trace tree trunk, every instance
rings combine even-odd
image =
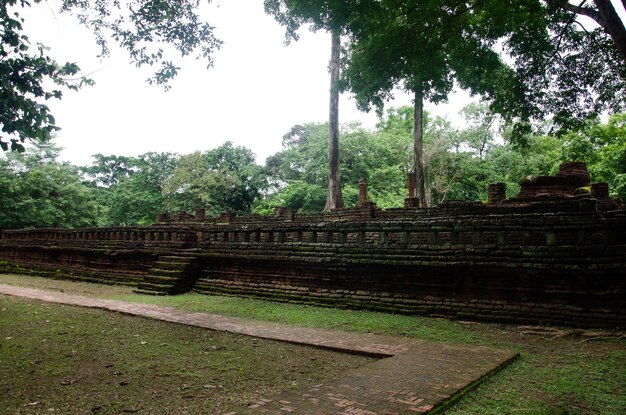
[[[612,4],[610,0],[594,0],[594,2],[602,19],[604,24],[603,26],[614,42],[623,59],[622,65],[626,65],[626,28]]]
[[[425,189],[425,185],[423,161],[423,92],[421,88],[415,90],[414,113],[414,130],[413,134],[414,138],[414,160],[415,188],[420,207],[427,207]]]
[[[340,39],[340,34],[334,30],[332,33],[332,41],[330,67],[331,80],[330,85],[329,129],[329,145],[328,150],[329,160],[328,183],[328,191],[325,211],[329,211],[335,209],[343,208],[344,206],[341,188],[339,161],[339,135],[338,108],[339,92],[337,86],[339,79]]]

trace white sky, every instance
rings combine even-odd
[[[148,85],[144,80],[151,74],[150,68],[138,69],[131,63],[126,51],[113,47],[111,56],[102,60],[97,58],[99,50],[90,32],[79,25],[72,16],[57,14],[54,0],[26,9],[25,29],[32,43],[41,42],[51,48],[51,55],[59,62],[76,62],[97,84],[77,92],[67,91],[62,100],[52,100],[48,103],[61,129],[55,142],[65,148],[60,158],[76,165],[90,164],[92,154],[136,155],[150,151],[186,153],[214,148],[228,140],[251,149],[257,156],[257,161],[262,164],[266,157],[280,150],[282,137],[294,124],[309,122],[325,122],[328,117],[329,76],[327,70],[330,53],[330,34],[303,31],[300,41],[284,46],[284,29],[263,11],[263,0],[215,0],[203,10],[224,45],[214,56],[215,66],[207,71],[205,62],[188,59],[176,61],[181,70],[167,93],[162,87]],[[340,103],[340,122],[360,121],[367,127],[373,127],[376,121],[375,113],[360,113],[348,95],[343,94]],[[427,104],[425,109],[433,113],[453,117],[470,99],[463,92],[450,96],[450,104],[435,107]],[[392,105],[411,105],[410,97],[399,92]]]

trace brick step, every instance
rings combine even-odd
[[[189,264],[193,262],[195,258],[186,257],[180,256],[160,256],[158,262],[179,263]]]
[[[172,262],[158,261],[153,264],[152,268],[154,269],[173,270],[183,270],[187,268],[190,264],[188,263],[176,262]]]
[[[149,270],[149,275],[160,276],[176,278],[178,277],[185,276],[187,273],[185,269],[169,270],[167,269],[153,268]]]
[[[172,286],[181,281],[184,281],[184,278],[175,278],[157,275],[146,275],[141,282],[144,282],[153,284],[166,285],[170,285]]]
[[[147,275],[137,285],[138,293],[152,293],[156,295],[161,295],[176,294],[186,292],[190,290],[198,277],[197,266],[197,258],[169,255],[159,257]]]

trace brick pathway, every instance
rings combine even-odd
[[[472,347],[452,346],[436,342],[377,335],[341,332],[319,329],[295,327],[281,324],[248,320],[205,313],[184,311],[168,307],[93,298],[76,295],[4,285],[0,285],[0,294],[9,295],[65,304],[102,309],[216,330],[353,353],[360,353],[384,358],[338,378],[331,379],[312,388],[289,392],[279,396],[261,400],[241,412],[231,412],[225,415],[289,414],[302,415],[394,415],[427,413],[446,405],[490,374],[506,365],[516,357],[516,353],[484,347]]]

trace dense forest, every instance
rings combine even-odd
[[[320,122],[293,126],[283,137],[282,150],[268,158],[265,166],[258,165],[251,150],[227,142],[212,150],[183,155],[171,153],[147,153],[135,157],[95,154],[90,166],[75,166],[58,161],[60,149],[52,142],[33,141],[23,153],[9,152],[0,160],[0,229],[35,227],[70,227],[151,224],[159,212],[193,211],[202,206],[210,216],[224,212],[272,214],[276,206],[285,206],[302,211],[322,211],[326,203],[328,154],[328,125]],[[505,182],[510,196],[517,193],[521,177],[554,173],[562,161],[586,161],[594,181],[607,181],[614,195],[626,200],[626,114],[615,114],[604,121],[589,122],[584,129],[556,136],[528,134],[522,142],[509,140],[509,133],[484,105],[472,104],[462,110],[464,128],[454,128],[447,119],[425,116],[424,162],[428,205],[433,206],[447,200],[485,200],[487,185],[494,182]],[[388,109],[373,131],[356,124],[341,126],[341,179],[346,206],[355,206],[358,195],[358,180],[368,179],[370,198],[382,208],[401,207],[406,194],[406,177],[412,163],[413,108],[409,107]]]

